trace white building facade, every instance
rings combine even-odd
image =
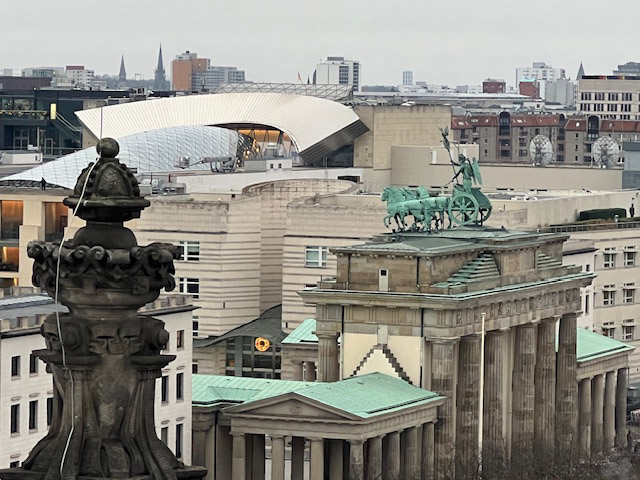
[[[554,81],[566,78],[566,73],[565,69],[552,67],[543,62],[533,62],[532,67],[518,67],[516,70],[516,85],[518,85],[522,79],[535,79],[539,81]]]
[[[0,300],[0,384],[0,468],[17,467],[22,463],[39,440],[47,433],[51,420],[53,401],[52,376],[47,372],[43,363],[31,355],[31,351],[45,348],[45,340],[40,334],[40,327],[48,315],[55,311],[53,301],[47,295],[31,295],[20,297],[11,297]],[[176,355],[176,359],[164,369],[156,387],[156,429],[158,437],[188,466],[191,462],[191,379],[192,357],[192,313],[194,309],[188,296],[174,295],[157,301],[140,310],[142,315],[151,315],[165,322],[165,329],[170,333],[170,340],[164,353]],[[60,311],[66,311],[66,307],[60,307]]]
[[[354,91],[360,91],[361,79],[361,66],[359,61],[351,60],[347,60],[343,57],[327,57],[326,61],[316,64],[315,81],[316,84],[345,84],[352,85]]]

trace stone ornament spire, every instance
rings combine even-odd
[[[170,337],[162,321],[138,315],[136,310],[158,297],[161,289],[171,290],[175,287],[173,261],[178,252],[172,244],[156,243],[144,247],[138,246],[134,234],[122,223],[138,216],[150,203],[141,197],[137,181],[129,169],[116,158],[120,147],[114,139],[102,139],[96,148],[102,158],[82,171],[72,196],[63,201],[87,222],[73,238],[63,244],[34,241],[28,245],[28,255],[34,259],[33,283],[55,297],[57,283],[59,300],[70,309],[68,314],[48,315],[41,332],[46,341],[46,349],[33,352],[47,364],[47,371],[52,373],[54,386],[52,422],[48,434],[40,441],[20,468],[0,470],[0,479],[75,480],[121,479],[152,480],[202,479],[207,471],[199,467],[185,467],[155,434],[155,384],[162,371],[176,356],[161,354]]]

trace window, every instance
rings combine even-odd
[[[162,376],[161,385],[161,402],[164,403],[168,403],[169,391],[169,377],[165,375],[166,376]]]
[[[184,398],[184,374],[182,373],[178,373],[176,377],[176,399],[179,400],[183,400]]]
[[[311,267],[315,268],[322,267],[326,267],[327,263],[328,247],[316,246],[307,246],[305,253],[305,267]]]
[[[606,306],[611,306],[615,305],[615,290],[612,290],[616,287],[613,285],[606,285],[604,286],[605,290],[603,290],[603,305]]]
[[[602,334],[607,337],[614,338],[615,328],[603,328],[603,330]]]
[[[183,454],[183,425],[181,424],[177,424],[176,427],[176,441],[175,456],[179,459],[181,459]]]
[[[634,340],[634,326],[623,326],[622,328],[623,336],[623,340]]]
[[[192,374],[197,374],[198,372],[198,364],[197,362],[193,362],[192,365]]]
[[[632,93],[622,93],[622,101],[632,101]]]
[[[193,317],[192,326],[192,333],[193,337],[198,337],[199,331],[199,317],[194,315]]]
[[[11,406],[10,415],[10,433],[13,434],[19,433],[19,425],[20,407],[19,403]]]
[[[29,402],[29,430],[36,430],[38,426],[38,420],[37,422],[38,414],[38,400],[34,400]]]
[[[37,374],[38,372],[38,359],[32,353],[30,356],[30,361],[29,370],[30,374]]]
[[[615,268],[615,252],[613,252],[613,248],[605,248],[603,264],[603,268],[608,268],[606,269]]]
[[[184,347],[184,330],[178,330],[177,333],[176,348],[179,349],[183,349]]]
[[[625,251],[624,254],[624,266],[627,267],[635,266],[635,252],[633,251]]]
[[[585,270],[586,272],[590,272],[590,268],[591,266],[590,264],[586,264],[585,266]]]
[[[14,462],[10,462],[10,468],[18,468],[19,466],[19,461],[12,461]]]
[[[199,261],[200,251],[200,243],[196,241],[178,241],[179,257],[179,261]]]
[[[589,314],[590,304],[590,296],[591,295],[587,294],[585,296],[585,306],[584,311],[585,315],[587,315]]]
[[[13,356],[11,359],[11,376],[14,377],[20,377],[20,356]]]
[[[168,446],[168,436],[169,428],[167,427],[162,427],[161,430],[161,440],[164,444]]]
[[[623,288],[623,303],[627,304],[632,303],[634,303],[634,300],[635,288],[633,283],[626,283]]]
[[[47,426],[50,426],[52,422],[53,412],[53,398],[49,397],[46,402],[47,416]]]
[[[178,285],[179,285],[179,292],[183,294],[188,294],[192,295],[194,299],[199,298],[199,279],[195,278],[186,278],[180,277]]]

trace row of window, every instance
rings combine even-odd
[[[603,306],[612,306],[616,304],[616,286],[611,284],[612,285],[604,285],[602,293],[603,293]],[[623,286],[622,304],[630,304],[635,302],[635,283],[625,283]]]
[[[17,403],[10,406],[10,434],[15,435],[20,434],[21,425],[20,424],[20,418],[21,404]],[[28,405],[29,412],[28,421],[29,432],[38,430],[38,410],[39,400],[31,400]],[[47,419],[47,426],[51,425],[53,410],[53,398],[49,397],[46,401]]]
[[[612,269],[616,267],[616,256],[618,252],[615,249],[615,247],[607,247],[604,249],[603,264],[603,268],[608,269]],[[635,248],[631,246],[632,247],[624,247],[628,249],[623,251],[623,263],[624,267],[631,267],[635,266],[636,256],[636,252],[631,249]]]
[[[161,401],[164,405],[169,402],[169,375],[163,375],[161,379]],[[176,376],[176,400],[180,401],[184,399],[184,373],[178,373]]]
[[[183,443],[184,429],[183,424],[176,424],[175,447],[174,455],[179,459],[182,459],[183,453]],[[169,447],[168,441],[169,435],[169,427],[161,427],[161,434],[160,438],[163,443]]]
[[[12,356],[11,359],[11,375],[12,379],[16,379],[20,378],[21,374],[21,356]],[[39,370],[39,366],[38,359],[32,354],[30,354],[29,359],[29,374],[34,375],[38,374]]]
[[[630,341],[635,339],[635,325],[622,325],[622,340]],[[615,334],[616,328],[614,327],[615,323],[613,322],[603,322],[602,333],[603,335],[611,338],[615,338]]]
[[[581,92],[581,100],[586,101],[605,101],[605,99],[608,101],[633,101],[633,94],[629,92],[623,93],[616,93],[608,92],[610,93],[600,92]]]

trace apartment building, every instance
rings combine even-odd
[[[640,137],[640,121],[603,119],[595,115],[567,117],[563,114],[539,114],[517,115],[504,111],[499,114],[459,116],[452,117],[451,126],[454,142],[462,144],[479,144],[479,161],[484,162],[513,163],[531,163],[530,152],[530,142],[536,135],[542,135],[548,138],[553,148],[553,163],[564,164],[586,164],[591,165],[595,162],[592,152],[593,145],[601,136],[610,136],[621,147],[623,142],[639,141]],[[621,166],[624,162],[624,153],[621,148],[615,163]]]
[[[326,60],[317,64],[314,74],[314,84],[337,84],[352,85],[353,91],[356,92],[360,91],[361,79],[361,66],[359,61],[346,59],[343,57],[333,56],[329,56]]]
[[[46,433],[51,422],[54,394],[51,374],[47,373],[44,364],[31,354],[33,350],[45,349],[45,340],[40,334],[40,328],[47,316],[56,312],[64,313],[68,310],[62,305],[56,306],[51,298],[32,289],[13,290],[22,295],[0,298],[0,468],[16,467],[25,460],[35,445]],[[151,315],[165,322],[165,329],[169,332],[170,340],[165,352],[177,357],[164,371],[156,386],[156,427],[158,435],[175,454],[187,464],[191,462],[191,383],[192,351],[191,326],[193,306],[189,297],[174,295],[156,301],[140,310],[140,315]]]
[[[586,302],[583,308],[585,315],[592,307],[593,315],[593,330],[636,347],[640,346],[640,295],[636,290],[640,285],[640,226],[634,222],[627,228],[617,228],[618,224],[610,224],[608,230],[599,225],[597,230],[574,232],[570,235],[573,240],[592,241],[595,248],[593,271],[596,275],[593,284],[592,303]],[[640,352],[637,350],[630,355],[629,373],[630,385],[640,385]]]
[[[204,89],[213,89],[222,84],[227,83],[241,83],[245,81],[245,72],[234,67],[230,66],[219,66],[211,65],[211,60],[208,58],[199,58],[196,52],[187,51],[176,56],[172,63],[172,81],[173,89],[177,91],[192,91]]]
[[[640,120],[640,76],[624,75],[601,76],[593,75],[585,75],[579,81],[579,111],[584,114],[597,116],[602,119],[621,120]]]

